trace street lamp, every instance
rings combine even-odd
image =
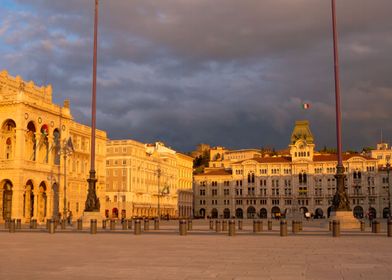
[[[391,208],[391,196],[390,179],[390,172],[391,166],[388,159],[388,161],[386,165],[387,176],[388,184],[388,220],[391,220],[392,215],[390,214],[392,213]]]
[[[91,158],[90,162],[91,166],[89,174],[88,183],[88,193],[87,198],[85,204],[85,212],[99,212],[100,208],[100,204],[99,199],[96,194],[96,183],[97,181],[95,167],[95,148],[96,126],[96,84],[97,68],[97,64],[98,28],[98,13],[99,1],[95,0],[95,6],[94,29],[94,37],[93,60],[93,70],[92,93],[92,103],[91,108],[92,112],[91,117]]]
[[[337,148],[338,163],[337,163],[335,179],[336,177],[336,192],[333,198],[333,211],[351,211],[347,194],[345,188],[345,180],[344,167],[342,161],[342,148],[341,125],[341,116],[340,93],[339,66],[338,57],[338,43],[336,21],[336,17],[335,0],[331,0],[332,8],[333,39],[334,61],[334,69],[335,91],[335,98],[336,106],[335,110],[336,116],[336,126]]]
[[[64,161],[64,191],[63,204],[64,202],[63,209],[63,219],[66,219],[67,213],[67,208],[66,193],[67,189],[66,178],[66,167],[67,157],[71,155],[74,151],[74,150],[71,138],[69,136],[68,140],[64,140],[63,146],[61,147],[59,152],[63,155]]]

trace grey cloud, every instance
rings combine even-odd
[[[296,119],[309,119],[320,148],[324,145],[334,146],[334,99],[330,7],[330,1],[285,0],[249,1],[226,0],[156,1],[145,0],[131,1],[100,1],[98,112],[98,127],[107,130],[111,138],[133,138],[142,141],[153,141],[159,138],[175,148],[188,150],[201,141],[235,148],[273,145],[282,149],[287,145],[293,124]],[[0,59],[0,64],[14,75],[19,74],[25,78],[53,84],[55,101],[59,103],[69,96],[74,117],[79,121],[89,124],[91,84],[93,1],[15,0],[26,9],[19,12],[9,11],[0,22],[4,55]],[[392,138],[390,105],[392,90],[390,75],[392,66],[390,30],[392,26],[389,13],[392,8],[392,3],[386,0],[338,1],[338,19],[340,40],[344,142],[346,148],[359,148],[366,145],[374,145],[382,127],[386,137]],[[303,111],[300,107],[303,102],[311,102],[311,110]]]

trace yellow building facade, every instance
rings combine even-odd
[[[335,179],[337,160],[336,154],[318,153],[315,149],[314,139],[307,121],[297,121],[293,130],[287,154],[275,156],[257,154],[252,158],[248,158],[249,150],[235,152],[236,157],[247,157],[245,159],[234,162],[224,168],[206,168],[205,172],[194,176],[195,215],[202,217],[223,218],[268,218],[282,216],[292,217],[297,213],[301,215],[308,212],[317,218],[328,217],[331,210],[332,198],[336,191],[336,183]],[[343,164],[345,168],[347,192],[354,215],[359,218],[370,214],[373,217],[385,217],[388,210],[387,187],[385,173],[378,169],[378,159],[358,154],[343,154]],[[227,151],[218,158],[228,159]]]
[[[20,76],[12,77],[4,69],[0,74],[0,123],[1,127],[0,138],[0,221],[12,217],[27,222],[33,218],[43,223],[46,218],[57,218],[60,214],[72,212],[73,218],[79,218],[83,213],[87,192],[87,181],[90,165],[90,127],[75,122],[71,114],[69,101],[64,101],[64,107],[52,103],[52,89],[50,85],[40,87],[31,82],[23,81]],[[101,201],[104,202],[105,182],[105,174],[106,133],[97,130],[96,146],[97,186],[97,194]],[[69,138],[73,144],[74,150],[70,149]]]
[[[192,206],[192,184],[193,158],[177,152],[167,147],[162,143],[158,142],[153,144],[145,144],[132,140],[110,140],[107,142],[106,175],[107,180],[106,191],[106,197],[105,201],[106,205],[105,213],[106,217],[114,218],[143,217],[154,217],[161,216],[166,217],[191,216],[193,211]]]

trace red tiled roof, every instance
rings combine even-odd
[[[206,173],[197,174],[196,177],[197,175],[204,176],[208,176],[225,175],[230,175],[232,174],[231,170],[219,169],[211,171],[210,171]]]
[[[326,154],[322,155],[314,155],[313,160],[314,161],[337,161],[337,154]],[[354,157],[358,157],[362,158],[366,160],[376,160],[372,158],[358,154],[343,154],[342,157],[343,161],[346,161]]]
[[[248,159],[237,162],[235,163],[238,164],[239,164],[244,162],[250,160],[256,161],[260,163],[284,163],[291,162],[291,157],[258,157],[256,158]]]

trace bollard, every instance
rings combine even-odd
[[[159,230],[160,222],[158,218],[154,219],[154,230]]]
[[[140,235],[141,233],[141,222],[138,218],[136,221],[135,219],[134,230],[134,234],[136,235]]]
[[[5,219],[4,229],[5,227],[5,229],[9,229],[10,220],[9,219]]]
[[[268,230],[271,231],[272,229],[272,221],[270,220],[268,220]],[[286,225],[287,227],[287,222]]]
[[[61,221],[61,227],[62,231],[64,229],[66,229],[66,221],[67,220],[63,219]]]
[[[300,228],[301,222],[299,221],[292,221],[292,233],[295,234],[299,233],[300,231],[300,230],[301,226]]]
[[[227,227],[228,223],[227,220],[223,220],[222,223],[222,231],[227,231],[228,230]]]
[[[221,224],[220,220],[216,220],[215,224],[215,228],[216,232],[220,232],[221,230]]]
[[[214,223],[213,220],[210,220],[209,223],[209,229],[212,230],[213,230]]]
[[[128,219],[127,221],[128,229],[130,229],[131,231],[132,227],[132,219]]]
[[[228,235],[231,236],[235,236],[235,220],[229,220],[229,230]]]
[[[262,232],[263,230],[263,221],[262,220],[258,220],[258,232]]]
[[[333,224],[332,220],[329,220],[329,231],[332,231],[332,222]]]
[[[102,229],[106,229],[107,227],[107,221],[108,220],[104,219],[102,221]]]
[[[16,222],[16,229],[19,229],[20,231],[21,227],[21,219],[17,219]]]
[[[258,228],[257,221],[255,220],[253,220],[253,233],[257,233],[258,232]]]
[[[150,220],[146,219],[144,221],[144,231],[149,231],[149,221]]]
[[[77,230],[81,231],[83,228],[83,223],[82,219],[78,219],[77,222]]]
[[[238,220],[238,230],[242,230],[243,228],[243,221],[242,220]]]
[[[9,228],[9,232],[11,233],[15,233],[15,219],[11,219],[9,222],[8,226]]]
[[[46,219],[46,229],[49,230],[50,219]]]
[[[185,236],[187,233],[187,221],[183,219],[179,221],[179,233],[181,236]]]
[[[390,218],[387,222],[387,237],[392,237],[392,221]]]
[[[53,219],[49,219],[48,222],[48,233],[50,234],[54,234],[55,232],[55,221]]]
[[[33,229],[37,229],[37,220],[35,219],[31,220],[33,221]]]
[[[90,234],[97,234],[97,220],[95,219],[91,219],[90,222]]]
[[[283,237],[287,236],[287,221],[285,220],[281,220],[280,225],[280,236]]]
[[[122,223],[122,230],[127,230],[128,228],[128,226],[126,221],[125,219]]]
[[[379,221],[374,221],[373,224],[373,233],[380,233],[380,226],[381,226]]]
[[[303,229],[303,222],[302,221],[298,221],[298,232],[301,232]]]
[[[193,225],[192,220],[188,220],[187,223],[187,230],[189,231],[193,230]]]
[[[340,237],[340,221],[338,220],[333,220],[332,225],[332,229],[333,237]]]
[[[33,220],[30,220],[29,228],[31,229],[35,228],[33,226]]]
[[[363,232],[365,231],[365,222],[361,220],[360,223],[360,231]]]
[[[110,219],[110,230],[115,230],[116,225],[116,221],[114,219]]]

